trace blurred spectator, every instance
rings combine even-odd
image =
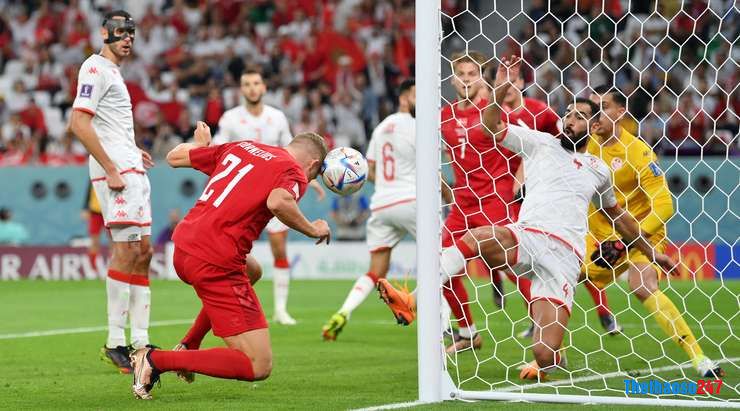
[[[172,235],[175,229],[181,218],[180,210],[176,209],[171,209],[168,216],[169,223],[166,227],[161,230],[156,239],[155,245],[159,246],[163,246],[172,240]]]
[[[336,225],[335,237],[339,240],[358,241],[365,239],[365,222],[370,214],[368,198],[360,192],[347,196],[335,196],[332,202],[332,209],[330,214]]]
[[[12,221],[12,214],[10,210],[6,208],[0,208],[0,244],[5,245],[11,245],[15,246],[23,244],[28,240],[29,236],[27,229],[20,223]]]

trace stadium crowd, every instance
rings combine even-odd
[[[85,150],[64,128],[76,90],[76,75],[82,60],[102,46],[98,32],[103,13],[119,3],[132,13],[138,24],[133,59],[126,62],[122,72],[131,93],[138,143],[159,159],[176,144],[190,137],[199,118],[216,128],[222,112],[240,103],[238,76],[247,65],[261,64],[270,89],[265,102],[284,110],[295,133],[311,129],[329,137],[334,144],[364,148],[373,126],[393,110],[395,86],[401,78],[414,74],[414,2],[409,0],[131,0],[120,2],[101,0],[0,1],[0,166],[83,164],[86,159]],[[576,16],[574,1],[564,1],[548,10],[547,1],[533,0],[527,15],[537,23],[523,24],[516,39],[510,37],[510,52],[522,51],[526,61],[538,70],[529,72],[527,94],[547,101],[558,112],[573,94],[588,95],[587,87],[612,81],[630,96],[630,113],[640,126],[640,136],[662,153],[699,154],[737,152],[739,106],[737,52],[729,40],[738,37],[737,13],[728,13],[723,2],[694,1],[682,9],[678,0],[659,1],[657,13],[650,14],[655,2],[633,2],[629,15],[620,0],[607,0],[604,15],[599,7],[583,0]],[[465,1],[443,0],[443,12],[452,17],[463,10]],[[477,1],[469,1],[471,9],[481,7]],[[453,27],[443,18],[444,28]],[[616,24],[618,37],[611,35]],[[586,32],[590,38],[580,43]]]

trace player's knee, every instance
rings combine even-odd
[[[272,369],[272,360],[271,356],[259,356],[252,360],[254,379],[256,381],[265,380],[270,376]]]

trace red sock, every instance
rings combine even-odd
[[[253,381],[254,375],[252,363],[248,356],[238,350],[227,348],[212,348],[205,350],[165,351],[155,350],[151,352],[150,357],[153,367],[162,372],[183,370],[220,378]]]
[[[274,262],[274,267],[277,268],[290,268],[290,264],[288,260],[285,258],[281,258],[279,259],[275,259]]]
[[[200,348],[202,341],[211,328],[211,323],[204,309],[202,308],[199,313],[190,329],[181,342],[190,350],[196,350]]]
[[[452,288],[444,287],[443,289],[443,293],[454,315],[458,320],[459,327],[468,327],[474,323],[470,310],[468,302],[468,295],[461,276],[451,278],[447,285]]]
[[[531,301],[531,291],[530,293],[531,285],[531,280],[522,276],[519,277],[510,272],[506,272],[507,277],[514,283],[518,286],[517,287],[524,299],[527,304]]]
[[[598,288],[591,281],[586,281],[585,285],[595,304],[599,316],[611,315],[611,311],[608,304],[607,296],[606,291]]]

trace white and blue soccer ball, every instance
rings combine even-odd
[[[348,147],[339,147],[330,151],[325,158],[322,169],[322,179],[327,188],[335,193],[344,196],[354,193],[361,189],[367,178],[368,166],[367,162],[363,155],[358,151]]]

